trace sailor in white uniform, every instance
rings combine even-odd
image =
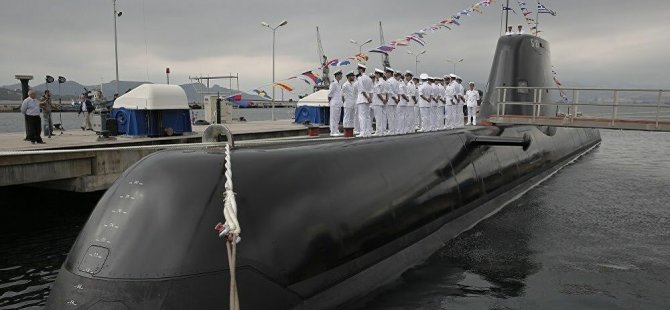
[[[330,110],[330,136],[335,137],[343,135],[339,131],[339,125],[343,103],[343,99],[342,90],[341,86],[340,81],[342,77],[342,72],[343,71],[339,70],[334,73],[335,80],[330,85],[328,94],[328,98]]]
[[[444,108],[446,103],[445,99],[446,95],[446,89],[444,85],[444,78],[438,78],[437,88],[438,98],[438,105],[436,113],[437,113],[437,125],[436,123],[437,130],[442,130],[446,129],[445,126],[445,117]]]
[[[431,110],[432,114],[431,113],[430,130],[433,131],[437,131],[439,124],[437,113],[437,109],[440,103],[440,95],[439,90],[437,86],[437,78],[431,76],[432,82],[429,78],[428,82],[433,90],[433,100],[431,100],[430,105]]]
[[[399,99],[398,105],[396,109],[396,124],[395,126],[396,130],[396,134],[406,134],[406,113],[408,101],[407,98],[406,82],[403,78],[402,73],[395,71],[394,77],[397,81],[398,88],[397,89],[397,95]]]
[[[510,36],[515,34],[513,30],[513,26],[508,26],[508,28],[505,34],[506,36]]]
[[[418,88],[419,105],[420,111],[421,125],[421,129],[418,131],[426,132],[431,130],[431,115],[432,87],[429,85],[428,80],[429,76],[425,73],[421,73],[420,78],[422,83]]]
[[[388,91],[386,82],[384,79],[384,72],[380,69],[375,69],[375,81],[372,93],[374,95],[372,103],[372,109],[374,113],[375,123],[376,127],[375,128],[374,136],[381,136],[385,134],[387,126],[387,121],[385,112],[384,107],[388,101]]]
[[[455,96],[456,92],[455,85],[456,83],[454,74],[450,74],[447,80],[445,91],[446,95],[445,116],[446,120],[446,129],[454,129],[456,126],[456,114],[457,102]]]
[[[465,116],[464,115],[464,109],[463,111],[465,101],[464,94],[465,93],[464,88],[461,83],[462,83],[462,78],[456,75],[456,84],[454,84],[456,91],[456,97],[458,98],[458,102],[456,110],[456,128],[464,128],[465,124],[464,123]]]
[[[416,86],[413,80],[413,74],[411,71],[407,70],[405,74],[405,97],[403,97],[406,101],[406,106],[404,116],[403,133],[411,133],[415,131],[415,114],[414,110],[417,103],[416,94],[417,91]]]
[[[414,115],[413,117],[415,122],[414,124],[414,128],[413,132],[417,132],[416,131],[421,129],[421,122],[420,111],[419,102],[420,98],[418,93],[418,89],[421,84],[421,82],[419,78],[419,76],[414,76],[412,80],[414,86],[416,91],[415,90],[414,111]]]
[[[370,106],[373,100],[373,95],[372,93],[374,85],[372,79],[364,73],[367,68],[364,64],[359,64],[358,69],[360,76],[357,81],[358,96],[356,101],[359,119],[360,131],[359,137],[369,137],[372,132],[372,124],[370,112]]]
[[[355,113],[354,113],[356,102],[356,96],[357,96],[355,84],[355,75],[353,71],[347,73],[346,77],[347,81],[343,84],[342,88],[342,92],[344,99],[344,109],[343,128],[353,128],[355,131]]]
[[[360,74],[356,74],[355,70],[354,72],[355,76],[354,75],[354,80],[352,83],[354,90],[354,107],[353,111],[354,121],[354,134],[356,135],[360,134],[360,121],[358,115],[358,111],[356,103],[358,92],[358,85]]]
[[[386,133],[392,135],[396,134],[397,128],[397,117],[396,112],[399,101],[399,97],[398,93],[399,89],[398,80],[394,78],[395,70],[387,67],[385,70],[385,75],[387,91],[389,98],[385,107],[385,112],[387,120],[388,129]]]
[[[468,115],[468,123],[465,125],[477,125],[476,118],[477,108],[478,102],[480,98],[479,92],[475,88],[475,83],[470,81],[469,86],[469,90],[465,94],[465,99],[467,107]]]

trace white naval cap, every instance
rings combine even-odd
[[[413,76],[413,74],[410,70],[406,70],[405,73],[406,75],[410,75]]]
[[[455,78],[458,80],[462,80],[463,79],[459,76],[457,74]]]
[[[469,85],[475,85],[475,84],[472,80],[471,82],[470,80]]]
[[[386,71],[388,72],[395,73],[395,70],[389,67],[386,67],[385,70]]]
[[[357,66],[358,68],[367,69],[367,67],[363,64],[359,63]]]
[[[375,71],[376,73],[380,73],[383,74],[384,72],[384,71],[378,68],[376,68]]]
[[[429,79],[429,77],[426,73],[422,73],[421,75],[420,73],[420,78],[421,80],[425,80]]]
[[[457,78],[457,76],[456,75],[452,73],[453,74],[449,74],[449,77],[453,78]]]
[[[349,71],[346,75],[347,76],[354,76],[357,74],[353,71]]]
[[[334,75],[342,74],[342,70],[338,70],[334,72]]]

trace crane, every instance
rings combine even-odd
[[[315,91],[321,89],[328,89],[330,85],[329,68],[328,59],[326,55],[323,48],[320,33],[318,25],[316,28],[318,53],[319,59],[319,63],[321,63],[322,71],[322,75],[321,79],[322,81],[320,85],[315,85]]]

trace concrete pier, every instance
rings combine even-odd
[[[107,189],[118,177],[122,172],[145,156],[154,152],[184,144],[199,144],[202,140],[201,134],[207,126],[194,126],[194,133],[189,135],[155,138],[145,138],[119,137],[111,141],[98,141],[96,133],[89,131],[72,130],[45,140],[46,144],[36,145],[23,141],[24,133],[8,133],[0,134],[0,186],[26,185],[78,192],[89,192]],[[288,120],[278,121],[241,122],[226,125],[233,133],[235,141],[288,137],[307,136],[307,127],[292,123]],[[328,129],[323,127],[324,132]]]

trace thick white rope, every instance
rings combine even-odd
[[[233,185],[231,157],[230,143],[225,145],[225,178],[226,176],[225,189],[223,196],[224,206],[223,213],[225,220],[224,224],[219,223],[216,228],[219,232],[219,237],[225,237],[228,257],[230,276],[230,283],[229,310],[240,310],[236,279],[236,244],[241,241],[240,233],[241,229],[237,217],[237,207]]]

